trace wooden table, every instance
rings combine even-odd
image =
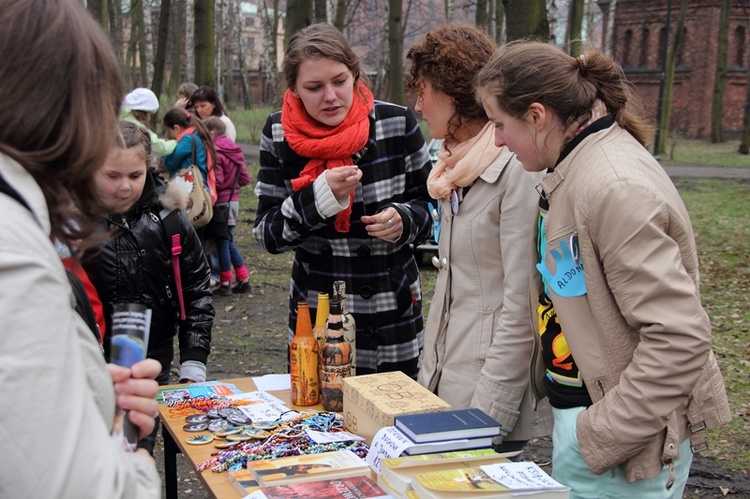
[[[185,423],[184,416],[170,417],[169,408],[164,404],[159,404],[159,415],[165,431],[163,431],[164,441],[165,469],[165,487],[167,499],[177,499],[177,484],[176,455],[181,452],[193,467],[211,458],[211,454],[218,450],[210,443],[205,445],[191,445],[186,443],[186,439],[197,435],[183,430]],[[215,473],[209,469],[197,474],[203,486],[214,498],[221,499],[238,498],[242,496],[229,482],[226,473]],[[222,380],[226,384],[233,384],[243,392],[250,392],[258,390],[251,377]],[[307,409],[324,410],[320,404],[314,406],[302,407],[291,405],[290,390],[268,391],[283,401],[291,409],[303,410]],[[174,388],[178,388],[182,385],[175,385]]]

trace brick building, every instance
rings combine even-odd
[[[711,107],[716,67],[720,5],[719,0],[690,0],[685,25],[685,35],[675,71],[670,127],[686,138],[710,138]],[[661,72],[664,50],[664,31],[666,23],[668,0],[617,0],[614,25],[613,45],[616,57],[652,115],[656,117]],[[737,138],[741,134],[747,90],[746,86],[748,75],[748,30],[750,26],[750,0],[733,0],[730,18],[726,89],[724,99],[724,130],[727,138]],[[673,41],[680,7],[680,0],[671,0],[670,45]],[[605,26],[609,0],[600,0],[599,4],[605,16]]]

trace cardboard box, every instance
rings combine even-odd
[[[395,416],[401,415],[443,411],[452,409],[450,405],[402,372],[398,371],[343,378],[343,411],[345,423],[348,430],[365,438],[369,446],[374,436],[382,427],[394,425]]]

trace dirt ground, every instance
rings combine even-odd
[[[251,273],[252,294],[215,298],[216,320],[213,332],[212,349],[208,367],[209,379],[226,379],[284,372],[286,368],[286,348],[285,344],[289,277],[291,266],[291,255],[268,255],[256,244],[251,235],[254,213],[246,210],[240,214],[241,221],[237,229],[236,241]],[[688,484],[683,498],[750,498],[750,474],[724,470],[714,458],[697,455],[694,459]],[[177,458],[178,466],[179,498],[210,498],[182,455]],[[524,459],[534,461],[549,472],[551,457],[551,439],[538,439],[530,443],[522,455]],[[156,451],[157,464],[163,478],[163,446],[160,436]],[[423,268],[426,280],[434,269],[430,266]]]

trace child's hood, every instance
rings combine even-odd
[[[224,155],[234,162],[240,164],[244,163],[244,154],[241,147],[233,142],[230,138],[224,135],[222,135],[214,138],[214,147],[217,153]]]

